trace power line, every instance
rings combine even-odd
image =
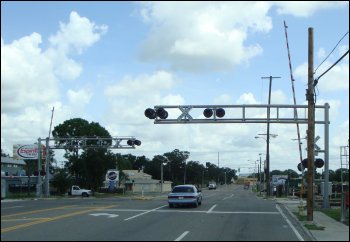
[[[339,44],[344,38],[348,33],[349,32],[345,33],[343,37],[340,39],[336,45],[328,55],[319,65],[315,70],[314,73],[315,74],[318,69],[328,58],[334,51]]]
[[[317,78],[314,80],[314,85],[313,83],[314,88],[318,83],[318,80],[330,70],[344,58],[349,52],[349,50],[347,50],[347,52],[340,57],[336,62],[323,73]]]

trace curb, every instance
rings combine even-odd
[[[317,240],[314,236],[310,231],[310,230],[305,227],[303,222],[298,219],[293,213],[294,212],[291,212],[287,205],[286,205],[282,203],[276,202],[279,204],[283,205],[286,209],[290,215],[294,219],[299,223],[303,230],[312,240],[313,241],[317,241]]]

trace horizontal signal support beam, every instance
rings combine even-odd
[[[168,119],[162,120],[164,119],[158,119],[154,120],[154,124],[176,124],[199,123],[269,123],[287,123],[293,124],[297,123],[302,124],[307,124],[309,120],[305,119],[297,119],[299,120],[293,119],[280,119],[276,120],[270,119],[270,122],[266,119],[227,119],[223,118],[219,119],[212,119],[208,118],[210,119],[193,119],[189,120],[181,119],[183,120],[173,119]],[[315,124],[325,124],[325,122],[323,121],[315,121]]]
[[[81,137],[49,138],[49,148],[52,149],[109,149],[135,149],[135,141],[138,141],[140,145],[142,143],[134,138],[136,137],[128,136],[124,136],[120,137]],[[127,144],[121,144],[124,139],[127,143],[131,139],[131,145]],[[39,139],[39,141],[46,141],[47,139]],[[54,144],[50,144],[50,140],[54,142]]]
[[[201,123],[291,123],[308,124],[308,118],[299,118],[295,117],[295,112],[291,111],[298,109],[303,109],[307,111],[309,105],[295,105],[273,104],[269,105],[263,104],[251,104],[247,105],[181,105],[183,106],[175,105],[160,105],[154,106],[154,110],[161,110],[168,113],[166,118],[156,116],[147,118],[154,119],[154,124],[178,124]],[[323,109],[324,113],[328,110],[329,106],[326,102],[325,105],[315,105],[315,110]],[[323,115],[322,120],[315,120],[315,124],[327,124]],[[275,113],[274,116],[267,119],[267,115],[268,111]],[[174,115],[180,111],[180,115],[175,119],[171,114],[173,109]],[[190,114],[190,112],[195,112],[197,111],[197,114]],[[207,117],[208,118],[201,118],[200,115]],[[266,118],[260,116],[263,115],[264,117],[266,113]],[[198,112],[199,111],[203,112],[203,114],[199,113]],[[200,118],[193,118],[198,117]]]

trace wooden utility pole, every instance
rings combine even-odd
[[[308,87],[306,96],[308,101],[308,119],[307,142],[307,150],[308,148],[307,157],[308,164],[307,166],[308,170],[307,181],[307,221],[313,221],[313,198],[314,168],[314,152],[315,122],[315,112],[314,91],[314,87],[313,85],[314,81],[313,72],[314,74],[313,59],[313,28],[308,28]]]
[[[270,76],[268,77],[260,77],[263,79],[269,79],[269,91],[268,104],[269,106],[267,110],[267,129],[266,150],[267,148],[266,155],[266,188],[267,190],[266,195],[269,196],[271,195],[270,176],[270,156],[269,152],[270,138],[270,111],[271,99],[271,95],[272,79],[276,78],[280,78],[281,77],[276,77]]]

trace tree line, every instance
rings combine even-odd
[[[56,187],[59,193],[65,193],[67,188],[73,184],[80,185],[97,191],[102,186],[105,179],[105,174],[108,169],[118,169],[120,172],[120,179],[128,180],[127,176],[120,171],[125,170],[140,170],[152,176],[153,179],[161,180],[161,168],[163,164],[163,180],[167,181],[171,181],[173,185],[185,184],[194,184],[200,187],[207,185],[209,181],[214,181],[219,184],[228,183],[237,179],[237,170],[226,167],[218,167],[215,163],[207,162],[204,165],[199,161],[190,160],[190,152],[177,149],[165,153],[161,155],[156,155],[151,159],[144,156],[136,156],[131,154],[123,155],[119,153],[115,154],[105,148],[94,148],[84,149],[66,148],[64,156],[67,160],[63,168],[53,167],[54,177],[51,184]],[[89,122],[81,118],[69,119],[54,128],[52,132],[53,137],[58,138],[89,137],[111,137],[108,131],[95,122]],[[343,170],[343,174],[340,169],[335,171],[329,170],[330,181],[340,181],[341,174],[344,181],[348,181],[348,170]],[[269,175],[287,175],[291,178],[295,178],[299,177],[298,173],[291,169],[283,171],[272,170]],[[26,170],[27,174],[32,174],[36,169],[36,163],[30,160],[26,161]],[[322,174],[315,172],[315,178],[320,179]],[[252,174],[251,176],[259,177],[259,174]],[[2,151],[1,156],[6,156]]]

